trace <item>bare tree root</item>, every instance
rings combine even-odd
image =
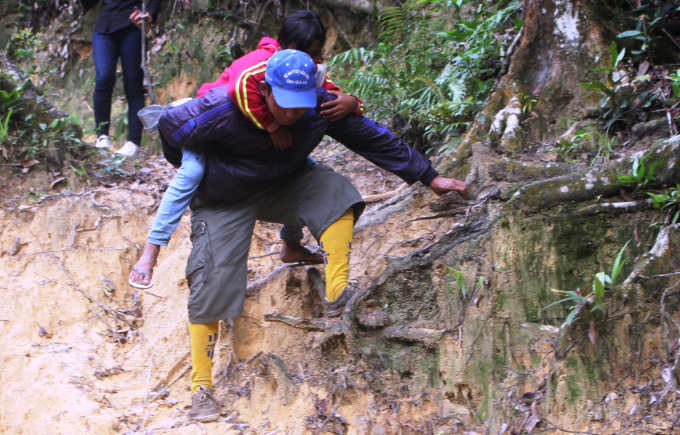
[[[291,315],[276,313],[278,314],[267,314],[264,316],[264,320],[270,322],[279,322],[295,328],[313,331],[327,331],[340,322],[323,319],[307,318],[296,317]]]

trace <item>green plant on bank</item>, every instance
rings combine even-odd
[[[43,44],[42,41],[43,37],[43,33],[33,33],[33,29],[26,28],[13,35],[12,46],[12,54],[31,60],[36,57]]]
[[[367,106],[377,120],[393,122],[393,128],[402,133],[409,131],[420,132],[432,145],[448,135],[455,136],[465,129],[490,93],[505,50],[510,43],[509,38],[498,37],[498,33],[510,25],[522,25],[521,20],[513,22],[513,17],[522,4],[518,1],[484,2],[477,0],[408,0],[402,5],[383,9],[379,16],[380,33],[378,45],[371,49],[357,48],[335,56],[329,64],[344,88],[367,99]]]
[[[104,167],[98,171],[100,175],[127,175],[127,172],[123,170],[122,166],[126,159],[126,157],[118,154],[112,153],[105,151],[101,151],[108,157],[97,164]]]
[[[50,151],[54,150],[68,152],[74,152],[81,148],[83,144],[79,138],[76,130],[72,126],[77,126],[79,119],[75,114],[65,118],[54,119],[50,124],[40,123],[34,126],[30,115],[25,119],[24,123],[32,128],[23,131],[19,137],[19,142],[23,144],[25,158],[34,158],[39,157]]]
[[[670,221],[671,225],[677,223],[680,216],[680,183],[675,187],[669,188],[659,193],[646,192],[653,200],[653,207],[655,208],[668,209],[673,216]]]
[[[0,89],[0,113],[6,113],[10,110],[16,108],[19,101],[29,81],[25,81],[21,86],[15,88],[8,92]]]
[[[607,77],[605,82],[597,81],[580,83],[582,87],[599,91],[604,94],[600,101],[600,105],[603,110],[602,118],[606,120],[605,129],[608,132],[612,125],[618,121],[624,121],[626,126],[630,125],[635,112],[647,109],[658,99],[658,95],[651,92],[633,93],[626,95],[617,93],[617,89],[627,74],[618,70],[618,64],[623,60],[626,50],[624,49],[619,52],[616,43],[612,42],[610,49],[611,61],[610,66],[592,69],[591,71],[596,72],[607,71]]]
[[[614,145],[618,143],[618,138],[615,136],[610,138],[606,135],[602,134],[598,131],[594,131],[597,137],[597,148],[595,157],[591,160],[591,164],[593,165],[598,163],[607,162],[611,159],[611,155],[614,153],[613,149]]]
[[[455,280],[454,294],[455,300],[459,300],[459,294],[462,294],[462,298],[465,299],[467,296],[467,290],[462,272],[451,267],[447,266],[449,270],[447,278],[447,291],[450,291],[451,277]],[[479,277],[477,281],[473,287],[473,291],[475,291],[484,288],[484,277]]]
[[[527,95],[523,93],[519,93],[518,96],[519,101],[520,99],[520,103],[522,106],[522,113],[526,115],[527,114],[531,113],[533,108],[533,105],[537,103],[537,100],[530,95]]]
[[[609,275],[604,272],[599,272],[593,277],[592,284],[588,286],[582,291],[579,288],[574,291],[568,291],[551,289],[551,291],[565,297],[564,298],[545,307],[541,311],[545,310],[550,307],[560,304],[567,304],[569,313],[561,327],[564,330],[581,317],[585,318],[589,324],[589,338],[592,344],[595,344],[597,335],[595,328],[596,321],[602,317],[606,311],[607,302],[605,298],[606,294],[605,290],[609,286],[614,286],[626,262],[623,258],[623,254],[629,242],[627,242],[619,252],[616,258]]]
[[[87,183],[88,187],[91,187],[90,178],[89,180],[89,175],[86,168],[85,167],[85,163],[81,162],[79,167],[74,166],[70,163],[68,163],[68,165],[72,172],[76,174],[80,179],[85,181]]]
[[[587,153],[584,153],[584,143],[592,139],[592,135],[585,130],[578,130],[571,140],[562,139],[557,143],[555,148],[548,150],[550,151],[554,151],[561,157],[564,162],[572,164],[583,160],[587,157]]]
[[[9,130],[9,122],[11,117],[14,111],[10,109],[4,118],[0,118],[0,144],[5,144],[10,137]]]
[[[662,164],[662,160],[657,160],[650,165],[646,166],[646,160],[651,154],[651,152],[646,154],[641,158],[635,157],[631,171],[631,175],[616,175],[617,178],[620,185],[627,186],[636,186],[639,188],[644,188],[653,181],[657,169]]]
[[[650,10],[644,6],[633,12],[640,14],[634,19],[636,20],[635,29],[625,31],[617,35],[617,38],[629,38],[641,43],[639,50],[631,50],[632,55],[637,55],[646,54],[650,62],[653,63],[652,50],[652,44],[659,29],[663,23],[664,17],[673,7],[670,3]]]

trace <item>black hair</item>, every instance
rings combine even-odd
[[[316,13],[306,10],[294,11],[286,17],[283,22],[278,35],[278,42],[281,49],[285,49],[293,45],[295,49],[306,51],[318,39],[323,46],[326,40],[326,32],[324,26]]]

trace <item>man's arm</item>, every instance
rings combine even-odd
[[[367,118],[350,114],[339,120],[328,124],[327,134],[378,166],[395,174],[410,184],[420,181],[425,185],[431,187],[434,193],[440,196],[451,191],[458,191],[467,198],[467,191],[465,183],[457,180],[440,177],[437,171],[431,167],[431,162],[424,156],[404,143],[384,126]]]
[[[230,98],[225,87],[210,90],[203,98],[196,98],[186,103],[168,110],[161,117],[158,124],[159,131],[170,147],[177,149],[202,142],[227,137],[231,132],[229,126],[234,116],[237,116],[237,108]]]

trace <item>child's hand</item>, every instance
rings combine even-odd
[[[292,145],[292,135],[286,126],[281,125],[274,133],[271,133],[271,137],[274,143],[275,147],[281,150],[285,150]]]
[[[320,113],[323,117],[332,121],[336,121],[355,110],[357,106],[357,100],[354,96],[338,91],[331,91],[329,93],[338,96],[335,100],[323,103],[321,107],[327,110],[322,110]]]

